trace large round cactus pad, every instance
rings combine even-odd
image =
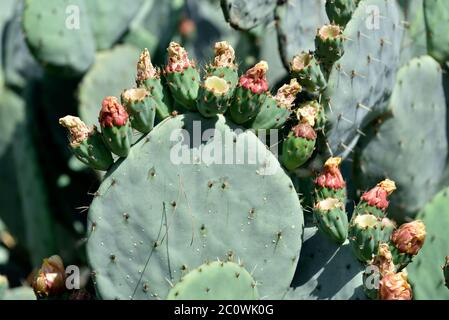
[[[194,113],[168,119],[160,124],[150,133],[133,146],[129,156],[115,165],[106,176],[96,195],[89,212],[88,256],[94,273],[97,290],[103,299],[140,299],[165,298],[172,284],[177,283],[184,274],[206,262],[217,260],[232,260],[241,264],[254,275],[261,297],[277,299],[288,289],[296,267],[300,251],[303,226],[302,209],[295,190],[290,179],[280,167],[276,158],[252,132],[243,130],[228,123],[223,116],[207,120]],[[193,156],[181,159],[181,149]],[[258,157],[254,156],[254,150],[258,150]]]

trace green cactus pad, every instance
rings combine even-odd
[[[287,108],[283,107],[277,103],[275,99],[271,96],[267,96],[266,100],[261,107],[259,112],[252,121],[247,124],[248,128],[259,130],[263,130],[278,129],[282,127],[289,118],[292,112]]]
[[[427,29],[427,41],[429,54],[441,63],[443,63],[449,60],[449,38],[446,26],[449,21],[449,3],[444,0],[424,0],[424,9],[425,21]]]
[[[94,61],[95,55],[95,45],[84,0],[26,0],[23,15],[23,26],[27,42],[32,52],[35,56],[45,67],[63,72],[68,75],[72,75],[79,76],[86,72]]]
[[[354,145],[362,134],[365,126],[373,119],[383,112],[386,100],[390,96],[399,62],[402,35],[401,18],[396,2],[391,0],[362,0],[345,29],[344,36],[348,39],[345,43],[343,56],[333,67],[328,80],[328,86],[321,101],[325,105],[327,120],[329,128],[326,132],[326,137],[333,156],[340,155],[344,157],[350,153]],[[373,21],[374,10],[378,10],[378,14]]]
[[[279,49],[282,61],[285,67],[289,69],[289,64],[295,55],[302,51],[310,51],[315,49],[314,38],[316,34],[316,30],[321,26],[329,22],[325,10],[325,0],[310,0],[306,1],[300,0],[284,1],[276,7],[276,25],[278,36]]]
[[[259,295],[275,299],[287,289],[293,276],[300,251],[303,221],[302,209],[291,180],[282,170],[278,162],[254,134],[248,131],[225,137],[225,150],[220,143],[218,132],[231,134],[231,129],[222,115],[208,120],[197,114],[186,114],[163,121],[131,148],[131,152],[126,159],[120,160],[113,166],[100,187],[89,211],[88,257],[93,271],[98,292],[105,299],[146,299],[167,296],[170,282],[177,283],[184,273],[208,261],[214,261],[218,258],[239,261],[251,272],[260,284]],[[261,153],[260,158],[233,165],[210,163],[213,144],[223,151],[217,160],[229,162],[229,154],[239,146],[248,146],[252,148],[238,151],[248,157],[246,150],[257,148]],[[214,137],[202,143],[196,141],[206,130],[216,128]],[[182,127],[191,136],[179,141]],[[182,147],[188,154],[181,158]]]
[[[190,111],[196,111],[196,100],[198,96],[199,87],[200,81],[200,75],[198,71],[195,67],[189,67],[180,72],[167,72],[165,75],[166,79],[174,100],[179,104],[185,108]]]
[[[79,111],[81,119],[88,124],[97,124],[98,116],[103,98],[107,96],[119,96],[124,90],[133,86],[135,82],[136,70],[136,65],[140,53],[138,49],[128,45],[118,46],[111,50],[102,52],[97,54],[96,61],[91,69],[82,80],[79,87]]]
[[[345,206],[343,202],[336,198],[329,198],[319,201],[314,209],[314,216],[318,224],[318,229],[322,232],[332,240],[338,244],[342,244],[346,241],[348,234],[348,217],[344,207]]]
[[[409,279],[413,287],[414,298],[418,300],[449,300],[449,290],[444,286],[445,280],[441,268],[444,262],[442,259],[449,253],[449,216],[447,212],[449,205],[449,189],[447,188],[439,192],[425,207],[416,217],[423,221],[426,227],[426,239],[423,247],[413,261],[407,268]]]
[[[413,58],[428,54],[427,36],[427,32],[425,19],[423,2],[428,0],[416,0],[412,1],[408,0],[399,0],[398,2],[402,9],[403,15],[403,20],[406,21],[405,27],[405,31],[402,43],[401,58],[401,65],[403,65]]]
[[[145,0],[135,0],[128,2],[120,0],[94,0],[96,1],[87,0],[86,2],[87,12],[90,19],[93,36],[94,36],[97,50],[103,50],[108,49],[114,45],[126,32],[130,23],[137,14],[142,5]]]
[[[259,112],[267,97],[267,94],[265,93],[258,94],[254,93],[250,90],[240,86],[235,89],[234,97],[231,103],[230,108],[230,114],[234,122],[238,124],[242,124],[249,121],[255,117]]]
[[[387,177],[395,181],[399,189],[391,195],[390,212],[391,216],[400,221],[408,216],[413,217],[438,190],[438,185],[440,177],[444,171],[448,149],[446,134],[446,105],[442,80],[442,71],[437,62],[427,55],[412,60],[399,71],[389,106],[389,115],[381,119],[367,132],[367,136],[360,141],[360,152],[358,157],[356,175],[356,184],[363,189]],[[426,95],[421,94],[426,91]]]
[[[340,246],[331,241],[314,227],[309,227],[304,230],[304,241],[302,250],[296,273],[291,285],[292,289],[286,294],[284,298],[290,300],[315,300],[330,299],[335,300],[362,299],[366,299],[362,286],[362,275],[364,268],[355,258],[348,242]]]
[[[142,133],[146,133],[150,132],[153,128],[155,121],[156,112],[157,106],[156,100],[151,95],[151,93],[144,88],[137,89],[129,89],[123,92],[121,96],[121,101],[126,110],[130,116],[131,122],[132,127]]]
[[[222,9],[226,20],[236,29],[247,30],[266,23],[272,21],[274,17],[274,11],[278,0],[255,0],[251,1],[239,0],[221,0]]]
[[[224,262],[217,261],[206,264],[204,264],[185,275],[169,292],[166,300],[258,300],[259,296],[255,281],[250,274],[244,267],[232,262]]]
[[[344,27],[350,20],[357,6],[358,0],[327,0],[325,8],[330,21]]]

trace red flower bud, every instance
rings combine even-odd
[[[119,102],[117,98],[111,96],[105,98],[102,103],[102,107],[100,112],[99,121],[103,128],[108,127],[121,126],[126,125],[129,117],[125,109]]]

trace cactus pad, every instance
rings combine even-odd
[[[391,195],[390,214],[400,220],[416,214],[433,195],[437,192],[439,180],[444,170],[448,147],[446,135],[446,105],[442,83],[442,71],[437,62],[427,55],[412,60],[399,71],[389,106],[390,113],[385,117],[380,119],[371,129],[367,131],[367,136],[360,141],[359,166],[357,177],[357,184],[363,189],[386,177],[395,180],[399,189]],[[426,91],[426,95],[421,94]]]
[[[244,268],[233,262],[227,262],[215,261],[215,262],[204,264],[185,275],[170,291],[166,300],[258,300],[258,293],[256,283],[248,271]]]
[[[427,236],[423,247],[412,263],[408,265],[407,269],[410,281],[413,286],[414,295],[415,299],[421,300],[422,299],[426,300],[430,299],[445,300],[449,300],[449,291],[445,286],[445,282],[443,274],[441,270],[443,263],[442,257],[445,257],[449,251],[449,215],[446,213],[449,205],[449,189],[446,188],[436,195],[416,217],[423,221],[426,226]]]
[[[252,272],[260,284],[258,288],[261,295],[273,298],[279,297],[288,287],[295,271],[301,244],[303,220],[301,206],[290,179],[281,169],[279,163],[254,134],[250,132],[237,134],[224,144],[220,144],[219,132],[223,136],[231,130],[221,115],[214,119],[206,120],[197,114],[187,114],[163,121],[131,148],[131,152],[126,159],[119,161],[113,166],[100,187],[89,211],[90,231],[87,246],[88,256],[95,275],[96,286],[101,297],[107,299],[145,299],[167,296],[170,282],[175,283],[187,272],[206,262],[221,259],[239,261]],[[237,147],[243,144],[261,152],[259,158],[231,165],[225,165],[207,162],[212,150],[223,150],[218,160],[223,161]],[[194,139],[197,135],[215,127],[215,136],[202,143]],[[179,130],[183,128],[191,135],[180,142]],[[181,158],[180,152],[182,148],[191,154]],[[246,150],[239,149],[247,157],[251,155]],[[198,162],[201,148],[202,162]]]
[[[327,118],[329,125],[329,129],[326,134],[332,154],[346,156],[357,141],[367,123],[383,112],[384,105],[390,94],[395,78],[395,73],[398,68],[402,31],[399,11],[395,1],[387,0],[366,0],[360,2],[351,20],[345,28],[344,35],[347,39],[344,44],[344,56],[335,63],[328,80],[328,85],[323,97],[323,103],[327,105]]]
[[[35,57],[47,67],[51,69],[56,69],[66,73],[68,75],[79,75],[84,73],[94,61],[95,55],[95,45],[84,0],[26,0],[23,15],[23,26],[28,44]]]

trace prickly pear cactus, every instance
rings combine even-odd
[[[214,261],[210,263],[204,264],[186,274],[170,291],[167,298],[169,300],[258,300],[259,297],[256,282],[245,268],[233,262]]]
[[[351,151],[358,139],[363,133],[364,127],[377,116],[382,113],[386,102],[390,95],[399,63],[401,40],[403,34],[398,6],[395,1],[387,0],[367,0],[361,1],[344,31],[344,56],[334,64],[328,80],[328,86],[323,95],[322,101],[326,104],[329,128],[325,134],[332,154],[345,156]]]
[[[447,209],[449,205],[449,189],[444,189],[432,199],[416,217],[423,221],[426,226],[427,234],[425,244],[413,262],[407,268],[410,281],[413,284],[414,298],[420,300],[426,300],[430,299],[445,300],[449,299],[449,291],[445,286],[445,281],[441,268],[443,263],[442,258],[446,256],[449,251],[449,234],[447,231],[449,228],[449,215],[447,215]]]
[[[366,136],[361,139],[357,154],[358,161],[356,173],[356,182],[361,189],[365,188],[384,178],[392,178],[400,187],[392,196],[392,202],[390,206],[390,214],[401,221],[407,216],[413,217],[432,197],[438,190],[438,184],[445,167],[448,147],[446,135],[446,105],[442,80],[442,70],[438,63],[429,56],[424,56],[412,60],[399,71],[396,82],[386,115],[378,119],[375,124],[366,131]],[[426,91],[426,95],[421,94]]]
[[[288,288],[297,264],[303,226],[302,209],[290,179],[282,170],[277,161],[256,136],[249,132],[233,135],[235,143],[225,145],[219,135],[231,134],[231,128],[222,116],[208,120],[196,114],[187,114],[165,120],[133,146],[128,157],[113,166],[98,191],[89,211],[90,231],[87,247],[90,264],[93,268],[98,293],[105,299],[131,299],[165,298],[170,290],[169,283],[177,283],[184,273],[197,267],[205,262],[220,258],[242,263],[254,276],[260,284],[259,295],[278,299]],[[239,163],[229,166],[212,163],[214,155],[220,162],[242,143],[248,145],[251,152],[257,149],[260,154],[258,159],[254,158],[254,164]],[[196,135],[215,128],[215,137],[202,142],[194,140],[195,145],[188,145]],[[182,128],[187,134],[181,142],[179,134]],[[245,158],[252,155],[245,151]]]

